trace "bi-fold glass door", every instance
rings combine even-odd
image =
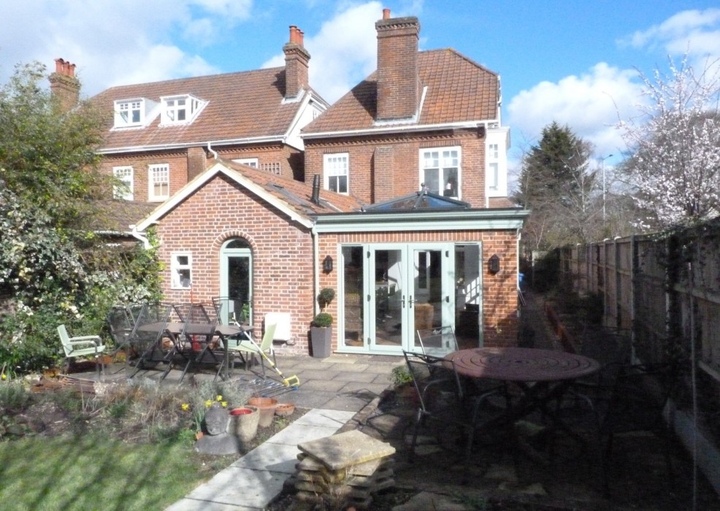
[[[401,354],[403,349],[409,350],[418,349],[416,330],[421,327],[430,329],[446,325],[455,325],[455,254],[453,245],[444,243],[425,243],[421,244],[383,244],[343,247],[343,292],[341,310],[344,347],[355,348],[377,353]]]

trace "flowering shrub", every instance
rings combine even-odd
[[[53,365],[61,355],[60,344],[56,329],[59,324],[65,324],[75,331],[101,333],[108,310],[115,303],[152,299],[158,296],[159,283],[158,266],[154,250],[147,252],[140,250],[125,256],[125,261],[112,260],[86,257],[60,230],[53,227],[44,213],[21,203],[14,194],[0,185],[0,263],[0,296],[12,296],[14,313],[4,316],[0,322],[0,364],[6,364],[16,372],[24,373]]]

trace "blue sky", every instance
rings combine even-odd
[[[91,96],[112,85],[152,81],[188,76],[248,70],[283,64],[282,47],[288,40],[288,26],[297,25],[305,34],[305,45],[311,55],[311,84],[327,99],[332,102],[376,68],[375,21],[381,18],[383,7],[390,8],[393,16],[418,16],[421,26],[420,49],[453,48],[501,75],[503,96],[503,123],[510,126],[512,135],[511,165],[516,167],[522,152],[537,141],[543,127],[554,120],[566,125],[595,145],[595,156],[616,155],[605,164],[617,162],[624,146],[614,123],[633,116],[642,99],[639,72],[651,76],[655,69],[667,70],[668,57],[678,60],[686,53],[695,67],[720,56],[720,7],[716,1],[652,0],[541,0],[463,0],[451,1],[431,0],[341,1],[319,0],[4,0],[0,22],[0,82],[4,83],[16,64],[37,60],[54,69],[54,58],[61,57],[76,64],[84,96]]]

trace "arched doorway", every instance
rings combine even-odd
[[[220,292],[223,297],[230,299],[223,302],[223,308],[221,312],[226,318],[233,314],[235,319],[242,323],[252,324],[253,311],[252,300],[253,296],[252,275],[252,255],[251,248],[248,242],[241,238],[232,238],[223,244],[220,254]]]

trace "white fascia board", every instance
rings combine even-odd
[[[305,139],[330,138],[371,135],[378,135],[399,133],[416,132],[433,131],[449,129],[462,129],[475,128],[479,126],[485,126],[488,130],[490,125],[494,125],[500,122],[495,119],[486,120],[470,121],[438,124],[418,125],[415,126],[401,125],[376,127],[357,130],[335,131],[303,134],[301,136]]]
[[[277,135],[260,137],[251,137],[235,139],[217,140],[192,142],[172,144],[165,144],[134,146],[101,148],[96,151],[99,154],[134,153],[162,150],[183,149],[200,146],[206,147],[209,142],[213,146],[239,145],[278,142],[284,142],[285,134],[281,135]]]
[[[169,199],[163,203],[147,217],[137,224],[136,230],[143,233],[149,226],[157,222],[189,196],[218,174],[222,174],[247,189],[285,214],[292,220],[307,228],[311,228],[313,224],[312,220],[300,214],[286,203],[282,201],[236,171],[231,171],[221,163],[217,163],[188,183]]]
[[[484,210],[480,209],[445,212],[371,213],[356,213],[319,215],[315,217],[315,231],[319,233],[398,232],[421,231],[494,230],[516,230],[521,228],[530,212],[522,209]]]
[[[300,131],[303,126],[299,125],[310,106],[313,96],[312,94],[306,91],[302,99],[302,103],[299,107],[286,132],[283,136],[283,142],[292,147],[301,151],[304,151],[304,146]]]

